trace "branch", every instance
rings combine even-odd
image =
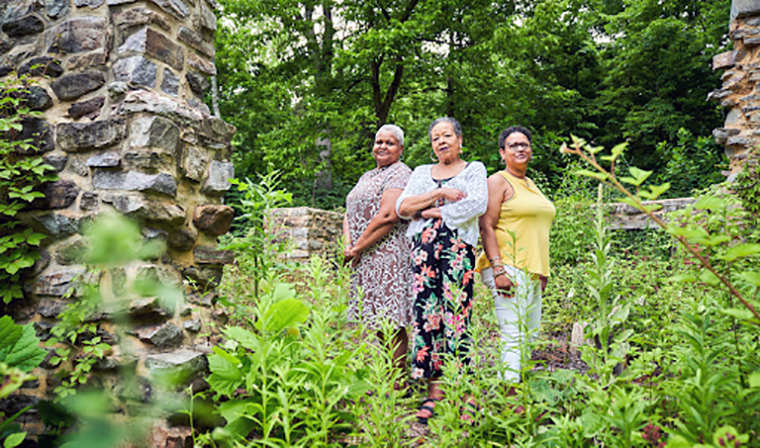
[[[596,162],[596,159],[592,153],[590,158],[586,153],[581,150],[580,143],[576,143],[575,149],[569,149],[565,150],[566,153],[578,155],[600,172],[608,176],[609,182],[601,181],[614,188],[625,195],[636,203],[639,209],[645,213],[659,226],[665,230],[668,226],[664,221],[643,205],[642,201],[636,196],[630,193],[627,188],[620,183],[614,175],[606,170]],[[744,306],[749,309],[758,321],[760,321],[760,314],[734,287],[728,279],[717,271],[711,264],[707,258],[703,256],[700,250],[686,240],[685,236],[679,235],[672,235],[696,258],[697,258],[704,268],[708,270],[720,280],[733,296],[739,299]]]

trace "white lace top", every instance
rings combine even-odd
[[[465,199],[451,203],[446,202],[440,208],[443,221],[450,229],[457,229],[462,239],[467,243],[473,246],[477,245],[479,234],[478,218],[486,212],[488,195],[486,170],[482,162],[471,162],[458,174],[445,182],[445,187],[463,191],[467,195]],[[439,182],[432,177],[431,171],[432,165],[423,165],[417,167],[413,172],[405,188],[396,203],[397,214],[401,204],[408,197],[430,192],[440,187]],[[423,229],[428,220],[422,219],[414,219],[407,229],[406,235],[411,238]],[[398,214],[403,219],[413,219]]]

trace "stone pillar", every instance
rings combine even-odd
[[[57,168],[59,180],[45,187],[46,198],[34,204],[24,220],[49,237],[44,244],[43,260],[37,264],[25,288],[26,299],[13,301],[4,311],[13,315],[20,323],[33,322],[44,340],[66,302],[63,297],[83,268],[71,250],[81,244],[81,224],[110,209],[140,221],[146,238],[164,238],[168,249],[159,259],[125,267],[124,278],[150,275],[180,287],[182,278],[190,278],[202,286],[219,281],[223,264],[230,262],[230,254],[216,251],[217,237],[229,230],[234,212],[222,202],[233,173],[230,142],[235,128],[211,115],[201,99],[209,85],[207,77],[215,75],[213,36],[217,27],[213,0],[5,0],[0,3],[0,78],[15,72],[30,75],[37,83],[32,89],[31,107],[44,112],[44,118],[26,120],[21,137],[34,137],[47,163]],[[129,307],[134,328],[129,332],[139,375],[149,375],[150,370],[171,368],[202,370],[206,363],[202,344],[196,336],[212,318],[209,297],[190,296],[190,303],[168,311],[149,303],[134,303]],[[42,370],[38,389],[22,389],[22,395],[39,398],[54,389],[53,379]],[[111,369],[123,362],[117,354],[103,366]],[[100,328],[108,328],[106,316]]]
[[[713,70],[724,70],[722,87],[710,93],[708,99],[717,101],[728,110],[724,127],[713,130],[716,141],[726,146],[726,154],[731,161],[730,174],[739,172],[748,158],[760,146],[760,93],[756,87],[760,78],[760,0],[733,0],[731,4],[731,18],[729,28],[730,36],[734,45],[734,50],[716,55],[713,59]]]

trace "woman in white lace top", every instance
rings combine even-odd
[[[414,273],[414,291],[412,353],[412,378],[428,380],[428,397],[416,416],[423,423],[433,416],[435,403],[443,397],[436,379],[441,376],[444,359],[456,360],[461,368],[469,366],[469,327],[472,308],[474,263],[475,259],[474,249],[479,237],[478,219],[487,209],[487,172],[481,162],[466,162],[460,158],[462,139],[461,127],[455,119],[447,117],[435,120],[429,128],[429,136],[438,163],[416,167],[406,187],[396,202],[396,209],[400,218],[413,220],[406,233],[413,241],[412,258]]]

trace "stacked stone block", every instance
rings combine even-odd
[[[3,310],[22,322],[33,322],[44,340],[68,300],[63,296],[72,288],[73,280],[82,274],[82,225],[103,212],[116,211],[141,223],[145,239],[164,239],[167,249],[158,259],[126,266],[109,281],[113,286],[148,275],[180,288],[184,278],[203,288],[220,280],[223,264],[231,262],[231,254],[216,249],[217,237],[229,231],[234,211],[222,201],[233,173],[230,142],[235,128],[211,115],[201,99],[209,86],[208,77],[215,74],[213,37],[216,30],[215,0],[4,0],[0,5],[0,77],[13,76],[14,71],[35,81],[30,87],[29,106],[44,113],[44,117],[26,119],[18,139],[33,138],[46,162],[58,171],[59,180],[44,186],[45,198],[33,203],[23,220],[46,235],[41,259],[30,273],[23,300],[16,300]],[[120,306],[130,317],[133,326],[128,333],[138,374],[148,376],[150,370],[175,369],[204,370],[207,338],[197,337],[216,316],[210,310],[212,296],[195,295],[175,309],[163,309],[156,299],[136,299]],[[43,368],[37,389],[26,389],[14,401],[18,406],[49,394],[55,386],[55,379]],[[106,310],[99,316],[101,332],[108,333],[110,313]],[[111,368],[123,364],[122,354],[116,353],[102,365]]]
[[[708,99],[718,101],[727,111],[724,127],[713,130],[713,134],[717,142],[725,146],[727,155],[731,162],[730,174],[740,171],[748,158],[760,145],[760,92],[757,87],[760,76],[760,0],[733,0],[731,4],[731,18],[729,28],[729,35],[733,42],[733,50],[716,55],[713,59],[713,70],[724,70],[722,87],[710,93]]]
[[[334,259],[342,233],[342,225],[343,215],[339,213],[306,207],[296,207],[294,208],[282,208],[273,210],[271,227],[270,231],[280,239],[292,241],[293,246],[285,255],[289,261],[307,263],[313,254]]]

